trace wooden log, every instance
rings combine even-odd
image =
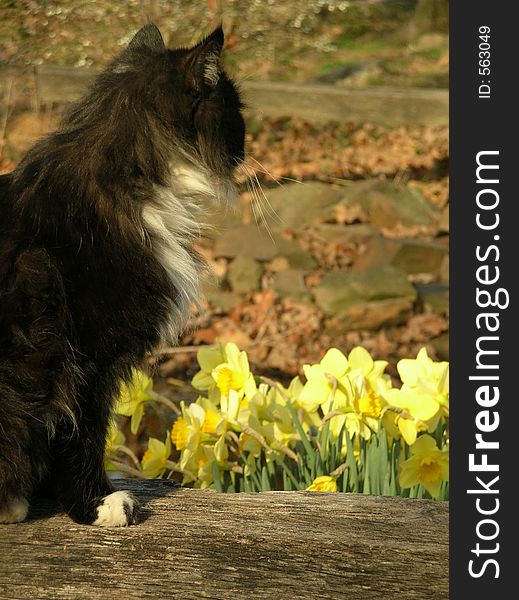
[[[244,93],[246,104],[251,112],[270,117],[279,117],[290,116],[305,119],[311,122],[370,122],[391,126],[410,124],[448,125],[448,90],[380,87],[370,88],[350,89],[326,85],[306,85],[277,82],[253,81],[243,81],[240,86]],[[42,65],[36,68],[38,99],[43,104],[72,101],[80,97],[95,74],[93,70],[47,65]]]
[[[271,117],[294,116],[313,122],[325,122],[329,121],[358,123],[367,122],[390,126],[427,124],[433,126],[448,125],[448,90],[382,87],[351,89],[325,85],[304,85],[273,82],[255,82],[249,81],[242,84],[245,95],[245,101],[249,103],[253,111]]]
[[[117,487],[132,490],[143,503],[142,523],[128,528],[101,528],[78,525],[49,505],[32,510],[26,523],[0,526],[0,599],[71,599],[214,598],[219,600],[248,598],[261,599],[328,599],[351,598],[395,600],[448,599],[448,504],[443,502],[335,493],[273,492],[254,494],[229,494],[176,488],[171,482],[158,480],[143,481],[117,480]]]

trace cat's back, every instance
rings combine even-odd
[[[12,251],[16,227],[16,221],[13,207],[12,188],[12,175],[9,173],[0,175],[0,285],[3,278],[3,275],[8,262],[8,256]]]
[[[10,173],[0,175],[0,206],[2,217],[5,215],[4,211],[11,211],[10,202],[10,194],[12,182],[12,177],[11,173]],[[0,228],[4,228],[5,220],[3,217],[0,221]]]

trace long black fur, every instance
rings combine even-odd
[[[97,78],[88,95],[68,112],[59,130],[35,144],[13,172],[0,177],[0,520],[13,501],[27,499],[44,483],[54,489],[67,513],[77,522],[94,523],[100,503],[113,489],[103,469],[104,442],[111,409],[121,381],[129,379],[131,367],[142,363],[146,353],[181,333],[198,288],[193,273],[203,270],[203,262],[191,247],[193,228],[200,218],[199,207],[205,196],[221,197],[233,192],[232,171],[243,159],[244,128],[238,91],[218,64],[224,36],[220,27],[194,48],[166,50],[158,29],[150,23],[140,30],[119,57]],[[166,215],[167,234],[179,239],[170,241],[151,226],[145,212],[160,216],[183,205],[183,213]],[[175,246],[176,253],[163,254],[169,243]],[[193,174],[198,174],[204,183],[197,186]]]

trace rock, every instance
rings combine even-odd
[[[326,330],[331,333],[346,333],[349,331],[363,329],[373,330],[377,329],[383,325],[396,325],[405,322],[412,310],[413,304],[412,300],[405,298],[392,298],[384,300],[377,300],[366,302],[361,302],[351,305],[336,316],[326,322]]]
[[[442,264],[440,268],[440,281],[448,283],[449,281],[449,256],[447,255],[442,259]]]
[[[330,272],[324,275],[320,282],[313,290],[315,300],[317,304],[327,315],[336,315],[357,304],[370,301],[380,301],[395,298],[403,299],[412,303],[416,298],[416,290],[408,281],[406,275],[394,267],[385,266],[366,270],[359,272],[344,273],[340,272]]]
[[[442,233],[449,233],[449,208],[447,205],[442,211],[438,226],[439,232]]]
[[[265,267],[267,271],[275,273],[289,269],[290,267],[288,260],[282,256],[278,256],[271,261],[265,264]]]
[[[365,251],[357,257],[353,266],[353,271],[361,271],[367,269],[389,265],[401,246],[401,242],[397,239],[388,238],[378,235],[368,240]]]
[[[362,223],[345,225],[331,224],[325,223],[315,227],[313,231],[319,238],[326,242],[347,245],[364,243],[376,234],[376,230],[370,225]]]
[[[333,209],[341,200],[344,194],[344,189],[319,182],[306,182],[302,184],[288,184],[266,192],[273,210],[277,213],[280,223],[272,224],[275,229],[282,229],[289,228],[295,231],[299,231],[312,224],[329,220],[333,214]]]
[[[230,263],[227,277],[233,291],[237,293],[247,293],[259,290],[259,286],[260,280],[263,270],[260,264],[251,258],[244,256],[238,256]]]
[[[298,269],[288,269],[277,273],[273,276],[273,288],[278,295],[282,297],[289,297],[299,301],[306,301],[311,302],[312,297],[309,291],[306,287],[304,279],[305,271]]]
[[[449,361],[449,333],[445,333],[433,339],[429,342],[433,347],[436,352],[438,359],[442,361]]]
[[[343,199],[336,210],[354,214],[359,208],[367,221],[382,231],[391,231],[398,227],[415,229],[416,228],[429,230],[436,227],[441,214],[438,208],[427,201],[418,190],[403,186],[384,179],[375,179],[353,183],[345,188]]]
[[[209,226],[208,237],[216,238],[227,234],[230,228],[238,226],[243,224],[243,219],[241,211],[236,207],[226,207],[212,201],[204,202],[204,222]]]
[[[229,311],[240,303],[242,299],[238,294],[227,290],[224,290],[216,286],[207,283],[204,287],[204,295],[211,306],[212,307],[221,309],[225,311]]]
[[[410,275],[423,274],[431,274],[433,279],[439,279],[443,261],[448,252],[448,248],[440,243],[413,239],[391,238],[376,236],[367,242],[366,251],[357,258],[352,269],[356,271],[387,265],[391,265]]]
[[[278,236],[274,238],[276,246],[277,254],[287,260],[289,266],[293,269],[300,269],[310,271],[316,268],[317,264],[316,260],[301,247],[297,241],[287,239]]]
[[[263,261],[267,261],[271,260],[278,254],[276,246],[265,230],[260,230],[256,224],[238,225],[231,226],[216,239],[213,252],[215,257],[220,257],[233,258],[237,257],[248,258]]]
[[[407,240],[402,242],[400,247],[391,259],[390,264],[403,271],[408,274],[430,273],[437,279],[439,279],[442,262],[448,251],[443,245],[431,242],[416,240]]]
[[[416,287],[419,299],[420,299],[424,306],[429,306],[436,312],[444,314],[449,314],[449,287],[445,284],[418,284]]]

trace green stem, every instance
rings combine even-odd
[[[164,396],[152,390],[148,391],[150,399],[169,408],[171,410],[178,416],[182,415],[181,414],[181,410],[170,400]]]
[[[110,463],[115,466],[121,471],[125,473],[141,479],[149,479],[142,472],[130,466],[115,459],[109,459]]]

